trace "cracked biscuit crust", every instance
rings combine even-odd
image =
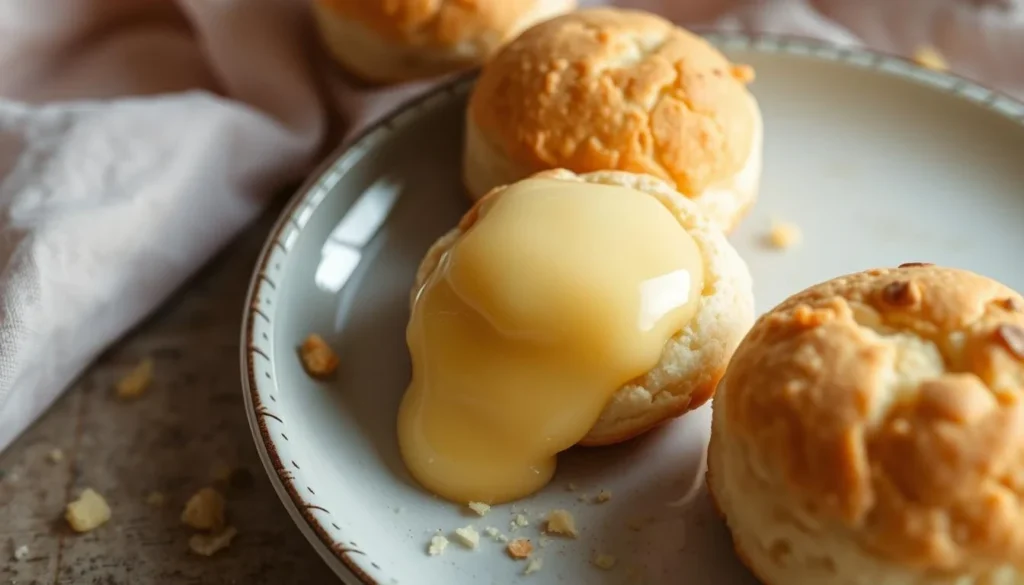
[[[371,28],[381,36],[390,40],[415,43],[438,47],[454,47],[466,42],[471,42],[496,47],[510,35],[518,30],[518,24],[547,0],[315,0],[322,6],[343,17],[357,21]]]
[[[1024,563],[1024,352],[1024,301],[1018,293],[995,281],[966,271],[917,264],[853,274],[828,281],[795,295],[759,319],[737,351],[721,384],[723,419],[712,445],[743,445],[746,463],[764,479],[766,493],[782,489],[808,515],[874,556],[904,567],[944,572],[977,571],[979,567]],[[745,530],[730,517],[731,529]]]
[[[755,114],[745,84],[751,77],[750,67],[734,66],[711,44],[659,17],[638,11],[610,9],[581,10],[534,26],[500,51],[484,68],[470,102],[470,117],[483,133],[514,160],[535,170],[562,167],[581,172],[614,169],[650,174],[671,182],[684,194],[693,198],[714,183],[730,178],[742,169],[752,148]]]

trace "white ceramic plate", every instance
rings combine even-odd
[[[467,206],[459,179],[462,116],[470,81],[463,80],[408,105],[357,141],[299,193],[281,218],[259,261],[246,309],[242,354],[246,404],[257,447],[283,503],[321,556],[347,583],[381,585],[511,584],[523,582],[523,565],[507,558],[497,543],[486,542],[474,553],[453,544],[444,556],[430,558],[425,553],[430,534],[470,524],[509,532],[510,505],[476,519],[418,489],[404,470],[395,442],[395,413],[410,373],[404,338],[408,294],[416,265],[430,242],[452,226]],[[1020,252],[1024,247],[1024,105],[958,78],[923,70],[898,59],[791,38],[722,35],[711,37],[737,61],[752,63],[758,74],[753,87],[766,121],[765,168],[760,202],[732,240],[749,263],[755,279],[758,308],[763,311],[805,286],[843,273],[912,261],[927,261],[973,269],[1024,291]],[[741,585],[755,582],[734,557],[727,533],[702,497],[688,510],[669,507],[694,477],[709,425],[707,406],[639,440],[612,448],[570,451],[561,458],[558,476],[546,490],[515,507],[526,508],[532,525],[517,532],[538,542],[536,515],[556,507],[572,509],[584,534],[578,541],[556,541],[539,551],[545,566],[527,582],[598,585],[628,583],[708,585]],[[319,384],[303,374],[295,348],[309,332],[322,333],[342,358],[335,380]],[[797,223],[804,231],[804,245],[786,252],[771,251],[762,241],[772,215]],[[617,556],[618,566],[604,572],[587,563],[593,550]],[[613,500],[601,505],[578,502],[579,493],[595,494],[599,488],[613,491]],[[576,494],[565,489],[570,481],[580,487]]]

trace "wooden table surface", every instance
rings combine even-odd
[[[243,408],[239,362],[241,308],[253,264],[277,209],[271,211],[183,288],[156,315],[99,358],[41,420],[0,456],[0,584],[176,584],[313,585],[339,583],[290,520],[264,473],[255,450]],[[212,557],[199,557],[188,550],[189,529],[179,522],[184,503],[196,490],[212,484],[225,465],[251,471],[252,482],[226,490],[229,520],[239,531],[231,547]],[[104,495],[114,512],[110,522],[91,533],[78,536],[62,520],[65,504],[87,486]],[[115,382],[146,356],[155,360],[154,381],[144,396],[131,403],[116,399],[113,389]],[[166,504],[160,508],[146,503],[147,495],[155,490],[166,494]],[[13,560],[14,546],[28,545],[28,558]],[[47,455],[58,447],[66,458],[54,464]]]

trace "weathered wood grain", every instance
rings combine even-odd
[[[0,584],[220,584],[269,585],[338,583],[288,517],[260,466],[244,413],[240,385],[238,344],[242,303],[252,265],[275,214],[275,209],[214,261],[161,311],[102,357],[44,417],[0,457]],[[183,505],[194,491],[212,483],[219,467],[237,465],[251,473],[251,481],[226,490],[230,521],[240,532],[231,547],[208,559],[188,552],[189,530],[178,521]],[[65,504],[87,486],[103,494],[113,510],[113,520],[90,534],[75,535],[61,519]],[[147,355],[155,360],[155,380],[145,395],[132,403],[116,399],[112,385]],[[148,493],[162,491],[168,502],[161,508],[146,503]],[[29,558],[15,562],[12,546],[29,545]],[[46,456],[54,448],[62,449],[66,459],[55,464]]]

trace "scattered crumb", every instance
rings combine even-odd
[[[578,501],[582,502],[586,502],[589,500],[589,496],[587,494],[583,493],[584,494],[580,494],[577,498]]]
[[[543,561],[542,558],[531,558],[522,574],[529,575],[536,572],[540,571],[543,565]]]
[[[215,464],[211,473],[211,477],[214,482],[227,483],[230,481],[232,473],[234,471],[232,467],[222,462],[219,462]]]
[[[153,378],[154,362],[151,358],[145,358],[130,372],[117,382],[116,387],[117,396],[122,399],[132,399],[137,398],[143,394],[148,388]]]
[[[514,532],[515,531],[522,527],[528,526],[529,524],[528,518],[523,514],[519,512],[510,522],[510,530]]]
[[[15,548],[13,552],[13,560],[18,561],[22,561],[29,557],[30,551],[28,545],[22,545]]]
[[[194,494],[187,502],[181,516],[181,521],[190,527],[200,530],[210,530],[216,532],[225,526],[225,501],[223,496],[213,488],[205,487]]]
[[[496,527],[491,526],[485,528],[484,531],[490,538],[496,542],[505,543],[509,541],[508,537],[502,534]]]
[[[477,515],[482,516],[486,515],[489,511],[491,507],[488,504],[479,502],[470,502],[466,505],[470,510],[476,513]]]
[[[937,71],[944,71],[948,69],[948,65],[946,61],[936,48],[929,46],[921,46],[914,51],[913,60],[919,65],[925,68]]]
[[[590,562],[597,567],[604,570],[610,570],[616,565],[617,560],[614,556],[602,553],[595,553]]]
[[[546,537],[541,537],[539,540],[539,544],[540,548],[545,548],[551,541],[552,540]]]
[[[578,533],[573,516],[567,510],[561,509],[557,509],[550,512],[547,517],[546,533],[564,535],[574,538],[578,537]]]
[[[438,556],[443,554],[449,543],[448,539],[442,535],[436,535],[431,538],[427,552],[429,556]]]
[[[455,537],[466,547],[470,549],[474,549],[478,546],[480,537],[478,533],[473,526],[466,526],[466,527],[455,529]]]
[[[574,483],[570,482],[567,486],[567,490],[571,492],[577,491],[577,487]]]
[[[334,373],[339,363],[338,357],[322,337],[316,334],[310,334],[302,344],[299,351],[302,362],[308,374],[316,378],[324,378]]]
[[[773,248],[785,250],[792,247],[800,243],[802,239],[802,233],[799,226],[791,223],[778,221],[773,220],[768,237],[768,241]]]
[[[755,80],[755,71],[751,66],[742,64],[732,65],[730,72],[733,78],[742,83],[747,84]]]
[[[66,506],[65,519],[73,530],[82,533],[92,531],[105,523],[111,518],[111,510],[103,497],[90,488],[86,488],[77,499]]]
[[[509,556],[514,559],[524,559],[529,557],[533,550],[532,544],[529,539],[515,539],[508,543],[506,550]]]
[[[209,557],[226,548],[230,545],[233,539],[237,535],[237,531],[233,526],[229,526],[218,533],[214,534],[194,534],[189,540],[189,547],[195,553],[200,555]]]
[[[64,452],[58,448],[53,448],[47,455],[47,459],[52,463],[56,464],[64,461],[65,457]]]
[[[595,498],[595,503],[606,503],[612,499],[612,492],[608,490],[601,490]]]
[[[146,499],[146,503],[151,506],[156,507],[161,507],[166,503],[166,499],[165,495],[161,492],[157,491],[153,491],[147,495]]]

